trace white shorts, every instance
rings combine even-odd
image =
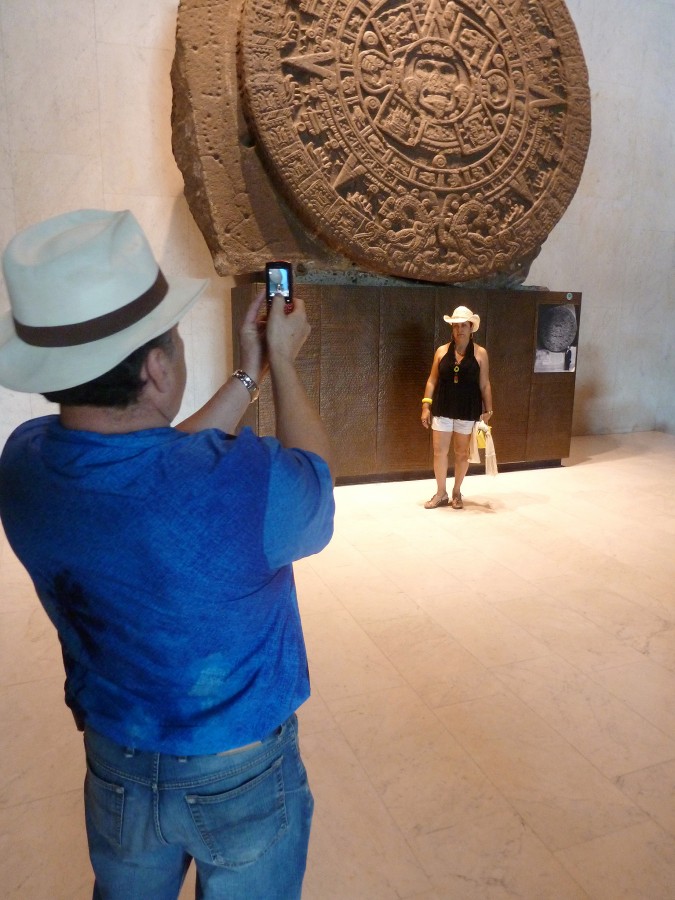
[[[439,416],[432,416],[432,430],[444,432],[454,432],[465,435],[471,434],[474,426],[474,421],[468,420],[455,419]]]

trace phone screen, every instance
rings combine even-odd
[[[271,268],[268,272],[268,295],[271,299],[277,293],[281,293],[284,297],[288,297],[290,293],[288,271],[284,268]]]
[[[265,270],[267,303],[270,304],[274,296],[279,293],[284,297],[287,311],[292,308],[293,292],[293,280],[292,265],[284,261],[267,262]]]

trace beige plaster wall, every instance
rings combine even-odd
[[[190,374],[183,412],[189,412],[206,399],[230,371],[229,280],[216,277],[206,247],[183,198],[181,178],[171,153],[169,72],[173,55],[176,0],[0,0],[0,246],[18,229],[47,216],[77,207],[131,208],[145,227],[166,275],[182,273],[211,279],[210,289],[183,324]],[[577,195],[535,262],[528,282],[560,290],[580,290],[584,293],[575,415],[575,433],[606,433],[659,428],[675,433],[675,359],[672,347],[675,330],[675,158],[673,121],[675,108],[675,7],[671,0],[567,0],[588,61],[593,99],[593,134],[588,162]],[[54,409],[39,397],[0,390],[0,444],[16,423]],[[0,310],[8,308],[4,285],[0,286]]]

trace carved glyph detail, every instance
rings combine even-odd
[[[398,276],[441,282],[465,281],[519,269],[533,257],[572,199],[581,175],[590,136],[590,106],[586,69],[573,24],[561,0],[246,0],[240,38],[240,70],[247,113],[271,173],[303,222],[329,245],[366,268]]]

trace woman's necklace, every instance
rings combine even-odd
[[[456,346],[454,350],[455,361],[453,369],[454,375],[453,383],[457,384],[459,380],[460,365],[463,359],[466,352],[466,347],[463,353],[461,351],[460,353]]]

